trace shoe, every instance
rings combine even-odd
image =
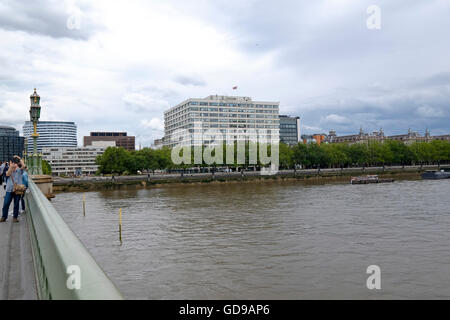
[[[18,218],[14,218],[13,221],[13,222],[17,222],[15,223],[19,222],[19,219]]]
[[[0,222],[6,222],[6,219],[2,217],[0,220]]]

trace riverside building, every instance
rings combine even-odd
[[[54,175],[88,175],[95,174],[98,169],[98,165],[96,163],[96,158],[104,153],[106,146],[102,147],[90,147],[68,148],[44,148],[42,154],[43,160],[47,161],[51,167],[52,173]]]
[[[285,115],[279,115],[279,126],[280,130],[279,131],[280,141],[288,145],[292,146],[298,144],[301,138],[300,131],[300,117],[293,117]]]
[[[206,136],[203,134],[208,130],[209,133],[220,135],[228,142],[233,141],[241,141],[261,139],[265,139],[269,142],[274,140],[279,141],[280,122],[279,117],[279,102],[259,101],[253,101],[251,97],[211,95],[203,99],[197,98],[188,99],[164,112],[165,134],[164,141],[164,145],[171,147],[178,145],[207,145],[213,142],[210,135]]]
[[[77,127],[74,122],[54,121],[39,121],[37,124],[37,133],[40,135],[37,139],[37,151],[42,152],[43,148],[56,147],[77,147]],[[33,140],[31,136],[33,133],[33,123],[30,121],[26,121],[23,128],[24,137],[28,140],[27,151],[30,155],[33,151],[33,143],[29,143]]]
[[[129,151],[135,150],[135,136],[128,136],[126,132],[91,132],[89,136],[84,136],[83,143],[84,147],[92,146],[96,142],[103,142],[101,141],[109,142],[113,142],[116,147],[122,147]]]

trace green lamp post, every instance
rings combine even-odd
[[[40,113],[41,109],[40,104],[40,96],[36,92],[36,87],[33,94],[30,97],[31,104],[30,109],[30,120],[33,124],[33,134],[31,135],[33,139],[33,153],[30,158],[31,158],[31,162],[28,169],[31,175],[42,175],[42,163],[41,156],[37,152],[37,138],[40,136],[37,132],[37,124],[40,117]]]

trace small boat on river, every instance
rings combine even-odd
[[[369,175],[365,176],[353,177],[351,179],[351,184],[360,184],[379,183],[385,183],[394,182],[395,180],[391,178],[385,178],[381,179],[377,176],[379,175]]]
[[[450,169],[445,169],[438,171],[432,170],[426,171],[426,172],[422,174],[422,179],[430,179],[434,180],[441,179],[449,179],[450,177]]]

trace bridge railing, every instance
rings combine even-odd
[[[116,287],[99,266],[81,242],[65,222],[34,182],[30,178],[29,183],[30,192],[26,194],[27,209],[34,264],[35,264],[36,284],[39,299],[116,299],[124,299]]]

